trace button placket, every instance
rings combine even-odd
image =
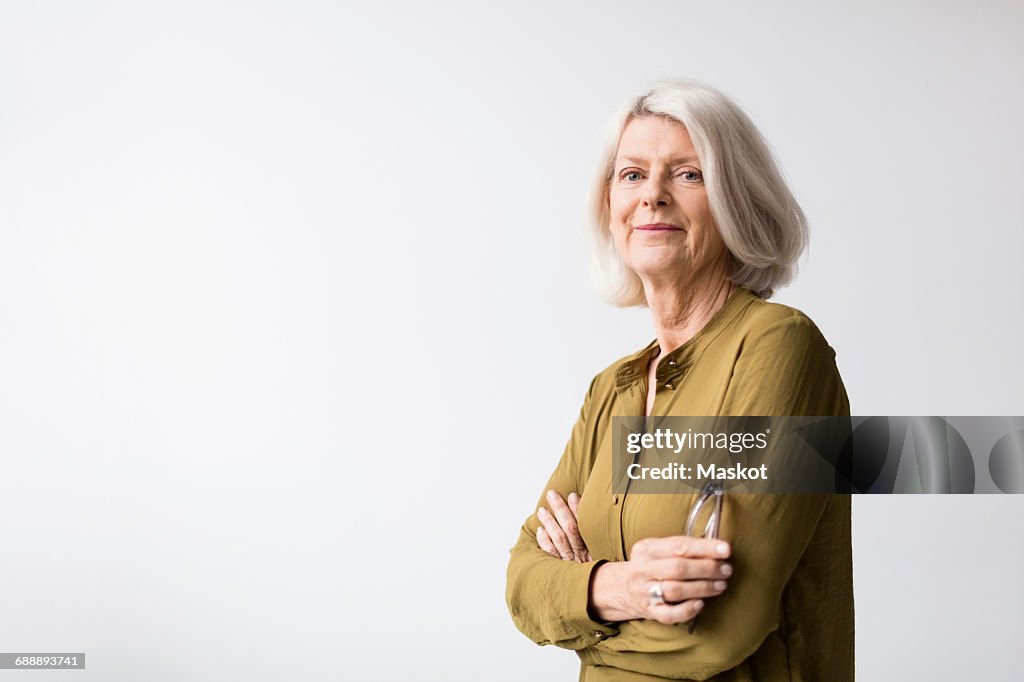
[[[644,408],[642,397],[645,393],[639,389],[640,383],[645,381],[646,374],[639,371],[630,372],[627,381],[625,373],[626,368],[622,368],[623,373],[616,387],[617,404],[613,410],[613,416],[638,418],[643,414]],[[623,533],[623,518],[624,506],[628,491],[628,481],[626,493],[613,493],[612,500],[612,507],[608,516],[608,540],[613,560],[619,561],[625,560],[626,551]]]

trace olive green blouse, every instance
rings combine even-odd
[[[594,560],[581,564],[552,557],[537,546],[537,515],[529,515],[511,552],[505,598],[516,626],[533,641],[575,650],[581,660],[580,681],[682,679],[728,681],[778,680],[843,682],[854,678],[854,626],[850,497],[845,495],[738,494],[727,497],[719,536],[731,542],[734,573],[724,594],[708,599],[692,634],[685,625],[666,625],[649,619],[610,623],[593,620],[588,610],[588,590],[592,572],[601,561],[627,561],[632,544],[643,538],[681,535],[696,494],[611,494],[611,417],[643,415],[647,390],[647,366],[658,345],[654,341],[639,352],[618,361],[594,377],[567,446],[536,506],[546,506],[543,493],[551,488],[566,496],[573,491],[580,492],[579,529]],[[814,416],[849,415],[849,405],[833,351],[812,321],[798,310],[762,300],[746,289],[738,289],[699,334],[658,360],[653,415],[692,416]]]

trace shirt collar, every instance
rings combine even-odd
[[[739,287],[729,298],[721,309],[717,311],[703,328],[683,345],[660,358],[658,362],[657,377],[658,381],[670,381],[684,371],[698,359],[703,352],[728,325],[735,320],[743,309],[757,298],[749,289]],[[623,360],[619,365],[616,372],[616,386],[621,387],[626,386],[646,376],[651,358],[658,350],[658,342],[655,338],[641,350]]]

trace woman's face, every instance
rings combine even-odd
[[[645,116],[632,119],[622,133],[615,158],[609,193],[610,227],[619,253],[628,267],[645,280],[688,280],[711,273],[714,266],[727,258],[727,250],[713,221],[699,160],[687,130],[676,121],[660,116]]]

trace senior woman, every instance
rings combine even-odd
[[[622,306],[648,306],[657,338],[644,348],[613,363],[593,379],[565,451],[511,552],[505,598],[516,626],[533,641],[575,650],[581,660],[580,680],[853,680],[853,613],[850,497],[845,495],[741,494],[727,496],[718,539],[688,537],[681,533],[696,495],[612,492],[612,416],[848,416],[849,404],[832,349],[809,318],[798,310],[767,301],[776,288],[789,282],[806,241],[805,220],[760,133],[738,106],[720,92],[694,81],[667,81],[629,102],[612,120],[592,207],[594,260],[609,302]]]

